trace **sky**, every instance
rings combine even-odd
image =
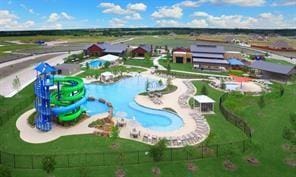
[[[30,30],[53,29],[101,28],[112,28],[125,27],[129,28],[150,27],[180,27],[203,28],[253,28],[268,29],[291,28],[296,28],[296,0],[182,0],[151,0],[147,1],[141,0],[0,0],[0,31],[15,30]]]

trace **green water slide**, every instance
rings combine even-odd
[[[58,84],[60,88],[58,93],[58,89],[54,90],[51,94],[51,103],[53,107],[52,110],[55,115],[57,115],[58,119],[63,122],[67,122],[72,121],[76,119],[80,116],[83,111],[83,110],[80,106],[84,103],[86,102],[85,91],[84,84],[82,79],[77,77],[55,77],[54,80],[55,84]]]

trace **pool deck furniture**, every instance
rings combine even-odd
[[[177,86],[177,90],[171,93],[163,95],[159,99],[164,103],[160,105],[155,104],[150,100],[149,96],[140,95],[136,96],[135,100],[137,103],[146,107],[155,108],[153,109],[171,108],[175,110],[177,114],[181,116],[183,121],[183,126],[177,130],[169,131],[158,131],[145,128],[141,126],[137,127],[138,130],[140,130],[142,135],[138,138],[133,140],[141,142],[148,144],[154,144],[161,139],[166,139],[169,147],[175,148],[182,147],[188,145],[193,145],[198,144],[205,140],[209,134],[210,128],[206,120],[202,114],[198,109],[192,109],[188,106],[187,102],[189,98],[195,94],[195,87],[189,84],[192,84],[190,80],[178,79],[173,79],[172,84]],[[129,121],[128,119],[126,127],[122,128],[120,132],[120,138],[132,139],[130,136],[130,130],[134,127],[130,125]],[[182,98],[186,106],[181,105],[177,102],[180,96],[184,96]],[[188,96],[185,99],[184,94]],[[156,141],[154,137],[154,136],[157,136]],[[151,77],[159,77],[157,76],[150,76]],[[192,95],[189,94],[192,93]]]

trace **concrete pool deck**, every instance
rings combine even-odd
[[[177,114],[182,118],[183,122],[183,126],[177,130],[171,131],[157,131],[142,127],[142,126],[137,124],[136,128],[140,131],[142,135],[146,134],[153,135],[159,138],[179,137],[183,135],[189,134],[194,131],[198,126],[206,129],[198,135],[201,137],[193,144],[197,144],[205,140],[209,134],[210,128],[206,120],[200,115],[200,120],[198,123],[192,118],[191,113],[197,113],[199,114],[197,110],[194,110],[188,107],[181,107],[178,102],[178,98],[186,92],[188,88],[184,83],[184,81],[188,81],[190,80],[178,79],[173,79],[172,82],[173,85],[177,86],[177,90],[169,94],[164,95],[160,98],[163,104],[159,105],[154,104],[147,96],[136,95],[135,100],[138,104],[149,108],[156,109],[170,108],[176,111]],[[92,128],[87,127],[92,121],[106,117],[107,113],[96,115],[82,121],[76,125],[69,127],[65,127],[54,124],[52,130],[48,132],[42,132],[35,128],[33,128],[29,125],[27,120],[30,115],[35,111],[33,109],[26,112],[19,117],[16,123],[17,127],[20,132],[21,139],[29,143],[35,144],[48,142],[53,141],[63,136],[85,134],[90,134],[94,133],[98,129]],[[127,120],[127,125],[120,129],[120,133],[119,135],[121,138],[128,139],[144,143],[151,144],[143,141],[143,136],[139,136],[141,137],[136,139],[130,137],[130,132],[135,126],[132,120]],[[151,75],[148,71],[141,74],[142,76],[151,78],[156,79],[165,79],[155,75]]]

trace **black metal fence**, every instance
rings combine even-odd
[[[0,109],[1,112],[0,117],[0,126],[4,125],[8,120],[16,115],[17,115],[21,112],[27,108],[32,104],[35,97],[34,95],[30,95],[32,96],[28,96],[23,99],[20,100],[20,101],[16,99],[17,104],[13,106],[9,106],[5,101],[6,100],[1,100],[0,103],[1,108]]]
[[[227,99],[228,95],[228,92],[220,97],[219,103],[219,107],[221,112],[227,121],[228,121],[240,129],[250,138],[252,137],[252,131],[248,124],[240,117],[227,109],[223,104],[223,102]]]
[[[57,168],[63,168],[82,167],[86,165],[89,167],[96,166],[112,166],[126,164],[134,164],[149,163],[153,162],[153,158],[149,155],[148,150],[135,151],[123,152],[109,152],[87,153],[59,154],[51,154],[55,159]],[[163,157],[161,161],[180,161],[193,160],[230,155],[241,154],[247,150],[250,144],[249,140],[242,141],[233,143],[210,145],[206,146],[205,145],[174,149],[168,149],[164,151]],[[23,169],[42,169],[42,159],[47,155],[17,154],[2,152],[0,152],[0,163],[7,166],[12,168]]]

